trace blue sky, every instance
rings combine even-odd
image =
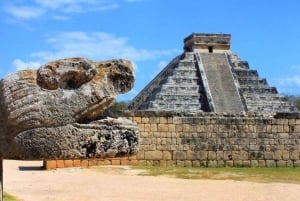
[[[27,68],[36,68],[49,61],[62,58],[73,57],[85,57],[96,61],[117,58],[129,59],[134,62],[136,79],[135,86],[133,90],[125,95],[119,96],[118,100],[130,100],[164,67],[176,56],[183,52],[183,39],[194,32],[217,33],[227,33],[232,35],[232,51],[238,54],[242,60],[247,60],[251,68],[258,70],[260,76],[266,78],[271,86],[276,86],[280,93],[300,95],[300,0],[242,0],[141,0],[2,0],[0,4],[1,47],[0,78],[14,71]]]

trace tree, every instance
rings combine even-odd
[[[298,111],[300,111],[300,96],[289,95],[291,96],[287,96],[287,97],[290,103],[291,102],[292,103],[297,107]]]

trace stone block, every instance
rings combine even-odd
[[[193,165],[192,166],[192,161],[188,160],[186,160],[185,163],[185,165],[183,166],[188,167],[192,167]]]
[[[258,160],[258,167],[266,167],[266,163],[265,160]]]
[[[294,162],[291,160],[287,160],[287,167],[294,167]]]
[[[167,161],[165,160],[160,160],[160,165],[158,166],[162,167],[166,167],[167,165]]]
[[[130,161],[127,159],[122,159],[124,160],[120,160],[122,166],[123,165],[130,165]]]
[[[144,131],[147,132],[151,132],[151,128],[150,124],[144,124]]]
[[[107,160],[101,159],[97,161],[97,165],[111,165],[111,160]]]
[[[209,160],[207,166],[208,167],[218,167],[218,163],[217,160]]]
[[[193,151],[187,151],[187,160],[196,160],[197,158],[197,153]]]
[[[233,160],[234,167],[243,167],[243,161],[241,160]]]
[[[180,117],[173,117],[173,123],[176,124],[182,124],[182,118]]]
[[[149,118],[147,117],[142,117],[141,119],[141,123],[143,123],[148,124],[149,122]]]
[[[289,160],[290,159],[290,155],[288,151],[282,151],[282,159],[285,160]]]
[[[88,160],[86,159],[82,159],[81,162],[81,167],[88,167]]]
[[[73,162],[73,167],[80,167],[81,165],[81,160],[79,159],[74,159]]]
[[[183,130],[183,128],[182,124],[175,124],[175,132],[182,132]]]
[[[291,151],[290,154],[290,159],[293,160],[299,160],[299,150],[293,150],[295,151]]]
[[[43,161],[43,167],[47,170],[56,169],[56,160],[45,160],[47,161]]]
[[[265,151],[264,154],[264,159],[269,160],[273,160],[274,158],[274,153],[270,151]]]
[[[137,124],[141,124],[141,122],[142,124],[141,117],[133,117],[133,121],[137,123]]]
[[[157,124],[150,124],[150,128],[151,132],[156,132],[157,130]]]
[[[138,128],[140,132],[144,132],[145,131],[144,126],[144,124],[138,124]]]
[[[166,117],[159,117],[159,123],[162,124],[167,124],[168,122],[168,118]]]
[[[232,151],[224,151],[224,160],[232,160]]]
[[[137,154],[133,154],[135,155],[129,155],[127,158],[131,160],[133,160],[137,159]],[[123,158],[124,158],[124,157],[123,156]]]
[[[149,118],[149,123],[151,124],[155,124],[159,123],[159,118],[157,117],[152,117],[154,116],[150,117]]]
[[[251,167],[251,161],[249,160],[245,160],[242,162],[242,166],[245,167]]]
[[[206,160],[202,160],[198,162],[200,162],[200,167],[207,167],[207,161]]]
[[[274,160],[266,160],[266,167],[276,167],[276,164]]]
[[[65,162],[64,167],[73,167],[73,160],[69,160],[71,159],[67,160],[64,160],[64,164]]]
[[[200,167],[200,161],[198,160],[193,160],[192,162],[192,166],[195,167]]]
[[[167,166],[172,166],[170,167],[175,166],[176,166],[176,161],[174,160],[167,160]]]
[[[163,152],[161,151],[145,151],[145,159],[148,160],[162,160],[163,158]]]
[[[145,151],[139,151],[136,156],[137,159],[141,160],[145,159]]]
[[[197,158],[200,160],[207,160],[208,152],[206,151],[198,151],[197,154]]]
[[[59,168],[64,168],[65,167],[64,164],[64,160],[57,160],[56,163],[56,167]]]
[[[171,160],[172,158],[172,153],[169,151],[163,151],[163,159],[166,160]]]
[[[182,151],[174,151],[173,154],[173,160],[186,160],[186,153]]]
[[[282,151],[281,150],[277,150],[275,151],[274,152],[274,159],[277,160],[282,160]]]
[[[175,132],[176,131],[175,126],[175,124],[168,124],[168,131],[171,132]]]
[[[170,148],[170,150],[174,151],[178,150],[179,145],[171,145]]]
[[[256,160],[250,160],[250,163],[251,167],[258,167],[258,161]]]
[[[96,166],[97,164],[97,159],[89,159],[88,162],[88,166]]]
[[[300,160],[295,160],[294,163],[294,167],[300,167]]]
[[[158,129],[157,127],[158,132],[168,132],[168,127],[169,129],[168,124],[158,124]]]
[[[276,167],[286,167],[287,165],[286,161],[284,160],[279,160],[277,161],[276,162]]]
[[[146,166],[153,166],[153,161],[151,160],[146,160],[145,163],[146,161]]]
[[[173,124],[173,117],[167,117],[167,123],[169,124]]]
[[[225,162],[222,160],[217,160],[217,164],[219,164],[216,166],[221,167],[225,167]]]
[[[135,166],[140,165],[139,160],[131,159],[133,160],[129,160],[129,165]]]
[[[185,165],[185,161],[181,160],[177,160],[176,163],[177,167],[184,167]]]
[[[224,152],[222,151],[218,151],[216,152],[217,156],[217,160],[224,160]]]
[[[121,160],[116,159],[118,160],[112,159],[111,161],[111,165],[120,165],[121,164]]]
[[[232,151],[232,160],[241,160],[240,151]]]
[[[208,156],[207,157],[209,161],[212,160],[216,160],[217,159],[217,155],[215,151],[208,151]]]
[[[182,131],[186,133],[186,132],[190,132],[191,128],[189,127],[192,127],[188,124],[183,124]]]

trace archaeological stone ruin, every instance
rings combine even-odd
[[[300,167],[300,114],[294,105],[277,92],[276,88],[268,85],[267,80],[259,77],[258,72],[250,68],[248,63],[240,59],[237,54],[231,53],[230,34],[204,34],[194,33],[184,39],[184,52],[175,58],[129,103],[127,111],[109,111],[115,100],[117,94],[129,91],[133,86],[134,80],[132,64],[126,60],[114,60],[95,62],[81,58],[62,59],[48,63],[37,70],[18,71],[2,79],[0,83],[0,149],[2,158],[34,160],[44,160],[45,169],[78,166],[107,165],[143,165],[166,166],[223,167]]]
[[[142,165],[196,167],[300,167],[300,114],[294,105],[288,102],[286,98],[278,93],[275,87],[269,86],[266,79],[260,78],[257,71],[250,68],[248,63],[239,59],[238,55],[231,52],[230,47],[230,34],[204,34],[194,33],[184,39],[184,52],[172,60],[128,105],[128,110],[116,112],[109,111],[109,115],[114,118],[122,117],[136,123],[140,134],[137,153],[129,156],[115,157],[62,160],[49,160],[44,162],[47,169],[63,167],[99,165]]]
[[[297,111],[295,106],[289,103],[286,98],[278,93],[275,87],[270,87],[265,79],[259,77],[258,72],[249,68],[248,62],[240,60],[237,54],[232,53],[230,49],[231,42],[231,38],[230,34],[202,34],[194,33],[184,39],[184,52],[172,60],[132,101],[129,108],[135,110],[180,111],[228,112],[233,113],[244,112],[293,112]]]
[[[135,154],[138,149],[138,136],[139,132],[136,124],[127,119],[117,118],[100,118],[102,113],[114,103],[117,94],[129,91],[133,86],[134,80],[132,64],[126,60],[113,60],[97,62],[81,58],[71,58],[50,62],[36,70],[24,70],[13,73],[2,79],[0,83],[0,149],[2,158],[34,160],[112,157]]]

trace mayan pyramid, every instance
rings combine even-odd
[[[140,110],[181,111],[227,112],[235,113],[244,111],[249,112],[293,112],[297,111],[296,107],[289,103],[285,96],[278,94],[277,89],[268,85],[266,79],[260,78],[257,71],[249,68],[248,62],[240,60],[237,54],[232,53],[230,49],[231,39],[231,34],[206,34],[194,33],[184,39],[184,52],[172,60],[129,104],[129,109]]]

